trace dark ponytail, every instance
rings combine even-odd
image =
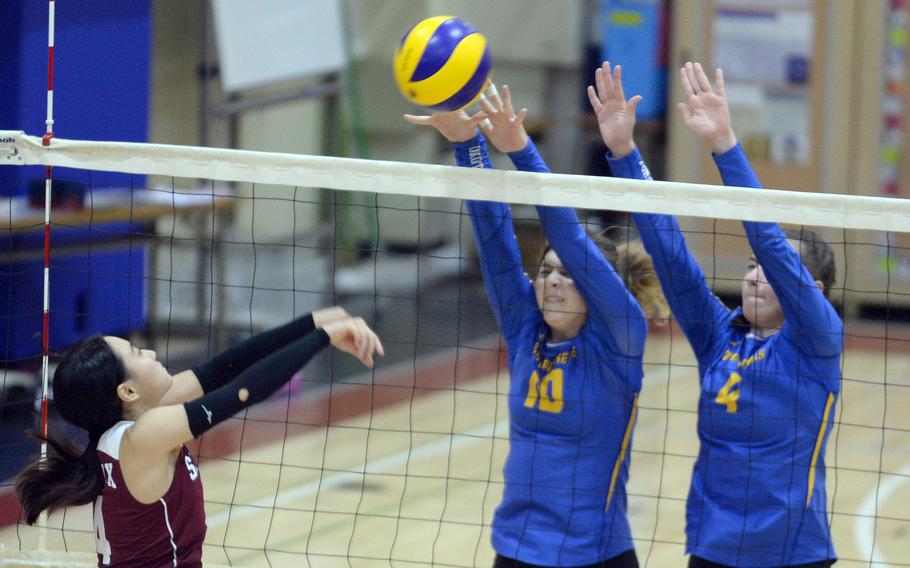
[[[101,492],[103,481],[96,448],[102,434],[122,419],[122,405],[115,389],[127,379],[124,365],[101,336],[93,336],[81,342],[68,351],[54,373],[54,401],[59,414],[68,422],[88,431],[88,444],[82,451],[64,436],[37,436],[49,444],[54,451],[44,460],[38,460],[27,467],[18,477],[15,486],[16,494],[24,510],[26,522],[31,525],[35,522],[42,511],[90,503]]]
[[[820,281],[823,287],[823,294],[827,298],[836,279],[836,268],[834,251],[830,244],[819,234],[811,230],[802,227],[797,229],[788,229],[784,231],[788,239],[798,241],[800,257],[813,279]]]

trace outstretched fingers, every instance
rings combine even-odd
[[[371,332],[365,322],[360,318],[354,318],[352,333],[354,341],[354,354],[361,362],[370,367],[373,367],[372,352],[372,345]]]
[[[494,115],[499,112],[494,106],[488,98],[482,94],[478,99],[478,103],[482,110],[486,113],[490,115]]]
[[[514,112],[511,99],[511,94],[508,85],[502,85],[502,90],[501,107],[506,114],[510,117],[514,116]],[[500,98],[499,97],[498,93],[495,93],[495,85],[494,87],[494,91],[496,98]]]
[[[420,125],[431,125],[432,116],[424,115],[419,115],[403,114],[404,120],[410,123]]]
[[[470,116],[468,120],[470,124],[476,128],[477,126],[482,124],[488,117],[487,113],[483,111],[480,111]]]
[[[724,83],[723,72],[721,68],[717,68],[715,71],[715,81],[717,94],[722,97],[725,97],[725,87]]]
[[[626,100],[622,83],[621,76],[621,65],[615,65],[613,71],[613,94],[616,99],[623,102]]]
[[[604,103],[607,98],[608,81],[610,81],[609,72],[609,62],[604,62],[602,66],[595,71],[595,78],[596,94],[600,103]],[[611,90],[613,85],[608,85]]]
[[[522,108],[516,116],[514,120],[514,122],[520,125],[522,125],[524,120],[528,113],[528,109],[526,108]]]
[[[366,364],[371,368],[374,364],[374,355],[384,356],[384,350],[380,340],[376,333],[364,323],[364,331],[367,346],[365,352]]]
[[[680,81],[686,96],[689,97],[695,97],[695,92],[691,82],[690,82],[688,73],[687,66],[680,67]]]
[[[703,69],[700,63],[695,63],[695,77],[701,90],[709,93],[713,92],[713,89],[708,78]]]
[[[589,85],[587,88],[587,92],[589,100],[593,110],[598,113],[602,110],[604,106],[599,97],[594,87]]]
[[[690,62],[686,62],[685,67],[686,77],[692,92],[696,96],[700,95],[703,90],[696,76],[695,66]]]
[[[499,94],[494,83],[490,82],[486,92],[489,92],[489,97],[487,97],[495,108],[500,111],[504,111],[504,106],[503,101]]]

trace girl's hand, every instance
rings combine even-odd
[[[605,61],[595,72],[595,86],[588,86],[587,91],[590,103],[596,115],[600,132],[604,143],[616,159],[630,154],[634,148],[633,134],[636,120],[635,115],[636,108],[642,97],[637,94],[627,101],[624,95],[621,78],[621,67],[616,65],[611,76],[610,65],[609,61]]]
[[[723,73],[720,68],[716,69],[715,74],[716,89],[712,86],[700,64],[688,62],[680,69],[680,77],[683,88],[688,100],[677,104],[687,126],[702,140],[708,144],[714,154],[722,154],[735,146],[737,141],[732,129],[728,104],[725,95]]]
[[[334,307],[325,308],[312,312],[314,324],[317,329],[322,328],[326,325],[334,321],[350,318],[351,316],[341,306],[332,306]]]
[[[431,115],[418,115],[404,114],[404,119],[411,124],[426,125],[436,128],[445,138],[454,143],[469,141],[476,136],[477,126],[486,117],[484,113],[478,113],[469,117],[464,110],[453,112],[437,112]]]
[[[369,328],[363,319],[359,317],[355,317],[334,321],[321,328],[328,334],[332,345],[338,349],[354,356],[368,367],[373,367],[373,354],[384,356],[384,350],[380,340],[373,330]]]
[[[501,98],[495,87],[491,82],[492,95],[488,98],[482,94],[479,103],[487,120],[480,123],[482,130],[493,145],[500,151],[506,153],[521,151],[527,146],[529,138],[524,128],[523,123],[528,111],[523,107],[516,116],[512,104],[510,91],[508,85],[502,85],[502,96]]]

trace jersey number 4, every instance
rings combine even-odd
[[[737,413],[737,402],[740,396],[740,385],[742,378],[737,372],[733,372],[718,393],[715,399],[715,403],[725,405],[728,413]]]
[[[536,369],[532,374],[529,380],[529,391],[523,406],[529,408],[533,408],[538,405],[541,411],[552,413],[560,413],[564,407],[563,392],[563,369],[557,368],[546,374],[541,381]]]

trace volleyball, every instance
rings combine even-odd
[[[409,30],[401,40],[394,54],[394,73],[397,86],[404,97],[415,104],[434,110],[453,111],[466,107],[476,99],[481,92],[491,72],[491,59],[486,38],[467,22],[459,18],[451,16],[435,16],[421,21]]]

